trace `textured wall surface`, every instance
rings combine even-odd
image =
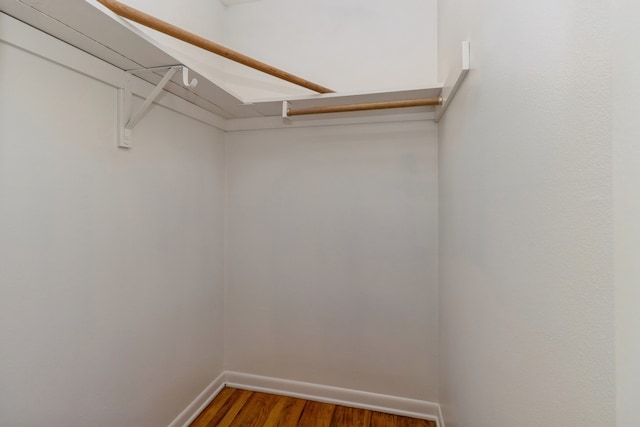
[[[637,407],[640,394],[640,199],[640,130],[637,124],[638,106],[637,100],[640,95],[640,59],[637,53],[637,41],[640,34],[640,3],[630,0],[616,0],[613,24],[614,32],[614,81],[613,114],[614,180],[614,206],[616,302],[617,352],[616,374],[617,396],[617,427],[634,427],[640,425],[640,412]]]
[[[0,41],[0,265],[0,426],[160,426],[169,424],[223,369],[223,276],[224,135],[212,127],[155,105],[134,131],[135,147],[129,151],[116,148],[116,89]]]
[[[225,366],[230,370],[437,402],[437,298],[437,149],[435,124],[427,122],[341,126],[228,133],[228,245],[227,288],[225,298]]]
[[[439,128],[440,249],[441,401],[448,427],[608,427],[614,425],[614,347],[613,306],[611,116],[607,102],[611,95],[610,18],[609,1],[563,2],[548,0],[532,2],[453,0],[439,3],[439,42],[443,60],[441,70],[444,76],[448,57],[459,54],[459,41],[469,39],[472,43],[472,71]]]

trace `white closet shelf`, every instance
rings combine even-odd
[[[184,87],[180,75],[174,76],[163,89],[225,119],[272,117],[282,116],[283,101],[288,101],[292,108],[301,109],[324,106],[431,98],[440,96],[444,85],[438,84],[423,88],[382,91],[373,93],[317,94],[252,101],[244,100],[223,88],[223,82],[213,82],[198,71],[198,65],[180,60],[167,51],[155,40],[128,21],[118,16],[93,0],[0,0],[1,11],[113,65],[125,71],[137,69],[183,65],[189,69],[191,76],[200,82],[195,88]],[[435,106],[422,106],[379,112],[339,113],[340,117],[367,115],[403,113],[435,113]],[[156,85],[162,80],[163,73],[134,73],[137,77]]]

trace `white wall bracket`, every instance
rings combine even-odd
[[[177,71],[182,70],[182,82],[185,87],[195,87],[198,83],[196,79],[189,80],[188,72],[188,68],[181,65],[169,66],[129,70],[125,72],[125,81],[124,88],[120,89],[118,94],[119,100],[119,109],[118,126],[119,130],[118,147],[125,148],[131,148],[133,128],[141,121],[148,109]],[[160,81],[136,112],[132,114],[132,109],[133,95],[131,89],[131,78],[135,73],[148,72],[158,72],[156,71],[168,70]]]
[[[285,100],[282,104],[282,113],[283,123],[286,124],[291,124],[292,122],[289,113],[291,106],[290,102],[289,102]]]
[[[456,70],[448,76],[443,88],[441,95],[443,102],[441,106],[436,107],[435,120],[438,123],[444,114],[468,73],[470,69],[470,42],[465,40],[462,44],[462,53],[461,62]]]

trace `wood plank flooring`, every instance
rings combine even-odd
[[[227,387],[223,389],[202,413],[192,422],[191,427],[437,427],[435,422],[348,407],[305,400],[296,398],[237,389]]]

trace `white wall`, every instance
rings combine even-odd
[[[441,399],[448,427],[608,427],[614,425],[614,304],[612,242],[611,142],[610,3],[596,0],[573,2],[543,0],[534,2],[451,0],[439,3],[439,41],[442,58],[459,54],[459,41],[469,39],[472,43],[472,71],[444,120],[439,123],[440,166],[440,273]]]
[[[116,88],[0,41],[0,271],[0,426],[160,426],[169,424],[223,369],[223,266],[224,134],[205,124],[160,107],[154,107],[134,131],[134,150],[116,149]],[[62,43],[47,38],[48,52],[100,62]]]
[[[614,169],[614,242],[616,290],[616,343],[617,423],[617,427],[634,427],[640,425],[640,411],[637,406],[640,393],[640,289],[640,228],[638,220],[640,216],[640,148],[638,144],[640,133],[637,123],[638,108],[637,100],[640,95],[640,59],[637,54],[637,41],[639,34],[640,4],[630,0],[617,0],[613,2],[615,9],[613,24],[614,32],[614,57],[613,125]]]
[[[292,73],[328,87],[338,92],[368,91],[409,87],[423,87],[437,82],[437,0],[337,0],[311,1],[287,0],[256,0],[226,8],[223,19],[226,44],[230,47]],[[306,90],[291,86],[231,63],[227,69],[229,87],[247,98],[253,99],[287,93],[306,93]]]
[[[227,287],[225,297],[225,365],[229,370],[437,402],[438,347],[437,266],[437,148],[435,124],[428,122],[400,123],[304,128],[229,133],[227,142],[228,238]]]

